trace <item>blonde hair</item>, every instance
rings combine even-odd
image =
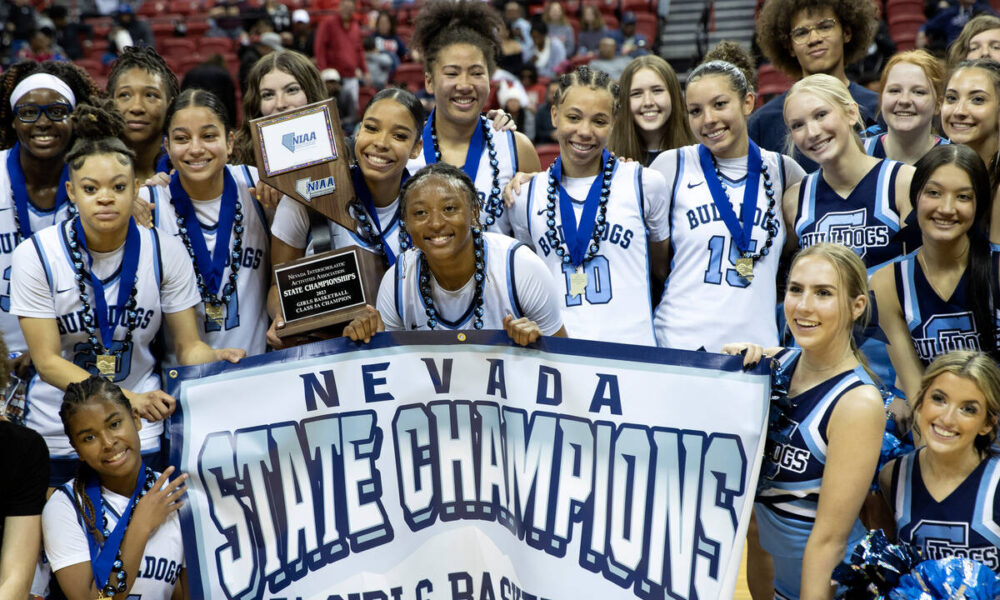
[[[993,426],[988,434],[976,436],[974,445],[981,455],[986,455],[997,438],[997,420],[1000,413],[1000,370],[992,359],[984,353],[967,350],[960,350],[938,356],[926,369],[922,378],[920,390],[916,397],[910,399],[911,408],[914,414],[920,409],[933,382],[942,374],[949,373],[968,380],[975,384],[986,400],[987,422]],[[919,433],[915,419],[912,428]]]
[[[854,335],[854,331],[862,331],[867,327],[871,317],[871,304],[869,298],[868,274],[863,261],[853,250],[843,245],[824,242],[809,246],[799,251],[793,258],[789,268],[789,278],[796,263],[803,258],[817,257],[827,261],[838,274],[844,294],[844,311],[850,316],[850,302],[861,295],[866,299],[865,308],[856,319],[848,319],[853,325],[848,330],[851,351],[876,385],[880,387],[880,380],[871,369],[865,356],[860,350]]]
[[[899,53],[892,56],[883,69],[880,81],[880,91],[879,113],[881,109],[881,101],[889,74],[892,68],[901,63],[913,64],[922,70],[935,94],[935,106],[940,107],[943,97],[946,73],[940,61],[928,52],[924,50],[912,50]]]
[[[798,94],[808,93],[831,105],[840,109],[846,117],[852,117],[852,133],[856,144],[863,152],[863,146],[859,132],[864,131],[865,127],[858,105],[851,95],[846,85],[835,77],[825,74],[814,74],[797,81],[786,94],[783,107],[783,116],[786,111],[790,100]],[[790,134],[786,137],[786,154],[793,155],[795,147]],[[787,126],[787,116],[785,122]]]

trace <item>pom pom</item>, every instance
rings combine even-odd
[[[899,586],[890,593],[891,600],[943,600],[947,599],[992,600],[1000,596],[1000,581],[992,570],[983,564],[969,559],[952,557],[945,559],[922,562],[914,568],[913,572],[901,578]]]
[[[898,585],[901,578],[909,573],[921,560],[919,552],[911,546],[891,544],[881,530],[869,532],[855,548],[848,560],[835,568],[832,578],[839,584],[834,598],[848,600],[885,599],[888,593]]]

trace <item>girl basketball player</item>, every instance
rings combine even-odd
[[[449,329],[504,329],[517,344],[528,345],[542,335],[566,336],[560,313],[559,297],[545,264],[526,247],[505,235],[483,231],[476,190],[471,180],[462,170],[442,162],[423,168],[407,181],[400,194],[403,226],[414,246],[402,254],[383,278],[378,297],[378,309],[370,308],[366,316],[352,321],[345,330],[345,335],[355,340],[368,341],[378,331]]]
[[[669,228],[667,220],[667,195],[663,177],[652,169],[643,169],[638,163],[618,161],[605,148],[617,110],[617,87],[605,73],[585,66],[562,76],[552,112],[560,154],[548,170],[534,175],[515,200],[509,211],[516,238],[532,245],[547,266],[562,295],[562,318],[570,337],[654,346],[650,286],[662,282],[666,271]]]
[[[112,107],[77,106],[72,118],[77,140],[65,159],[71,170],[67,193],[80,215],[55,227],[46,228],[18,247],[12,261],[11,312],[18,316],[38,373],[29,386],[27,424],[45,438],[52,456],[50,484],[56,486],[70,478],[77,461],[57,415],[64,388],[93,374],[120,383],[133,406],[146,421],[142,429],[142,452],[156,463],[164,420],[174,409],[174,399],[160,390],[159,367],[150,348],[164,320],[169,328],[180,364],[195,364],[223,360],[237,361],[245,352],[230,348],[214,350],[200,340],[193,307],[201,302],[184,245],[154,229],[139,228],[129,214],[136,195],[131,151],[119,140],[125,123]]]
[[[755,364],[765,356],[775,356],[772,390],[779,395],[772,403],[772,423],[755,506],[760,544],[773,557],[775,599],[832,598],[831,573],[866,532],[857,517],[873,480],[879,457],[885,421],[882,398],[851,335],[857,323],[863,326],[869,312],[866,269],[859,258],[844,246],[820,243],[800,251],[791,264],[783,310],[798,349],[768,349],[752,344],[730,344],[723,347],[725,354],[745,354],[744,364]]]
[[[165,121],[165,134],[168,153],[176,170],[167,186],[142,188],[141,197],[155,204],[154,223],[163,233],[176,236],[183,244],[192,260],[202,303],[195,308],[202,338],[213,347],[238,347],[255,356],[266,350],[266,293],[269,285],[268,216],[250,192],[258,179],[255,167],[226,165],[233,147],[233,135],[224,105],[211,92],[193,88],[180,93],[168,109]]]
[[[69,600],[100,598],[147,598],[157,600],[188,597],[181,532],[177,511],[183,503],[186,475],[169,480],[175,468],[169,467],[160,475],[141,458],[139,433],[141,422],[122,390],[102,377],[92,376],[82,382],[69,384],[59,412],[65,432],[81,461],[75,478],[53,493],[43,512],[46,554],[62,590]],[[164,573],[143,566],[162,562],[168,565]]]

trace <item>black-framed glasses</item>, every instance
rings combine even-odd
[[[795,44],[802,45],[807,43],[812,32],[816,31],[821,38],[828,38],[831,36],[838,24],[837,20],[832,18],[827,18],[812,26],[804,26],[793,29],[790,33],[790,38]]]
[[[55,122],[67,120],[74,107],[67,103],[58,102],[44,105],[34,104],[19,104],[14,107],[14,113],[18,120],[25,123],[33,123],[37,121],[43,113],[49,120]]]

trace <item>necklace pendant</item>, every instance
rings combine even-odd
[[[587,275],[584,271],[582,265],[579,265],[574,273],[570,274],[570,285],[569,296],[580,296],[585,293],[587,287],[588,281]]]
[[[100,375],[106,378],[110,381],[113,380],[113,377],[116,370],[116,359],[115,355],[109,354],[97,354],[96,361],[96,366]]]
[[[754,262],[753,258],[746,256],[738,258],[735,263],[737,274],[748,281],[752,281],[754,276],[753,270]]]
[[[111,597],[105,595],[103,591],[100,591],[97,600],[110,600]]]
[[[222,326],[224,318],[223,315],[223,304],[216,304],[209,302],[205,302],[205,308],[206,316],[220,326]]]

